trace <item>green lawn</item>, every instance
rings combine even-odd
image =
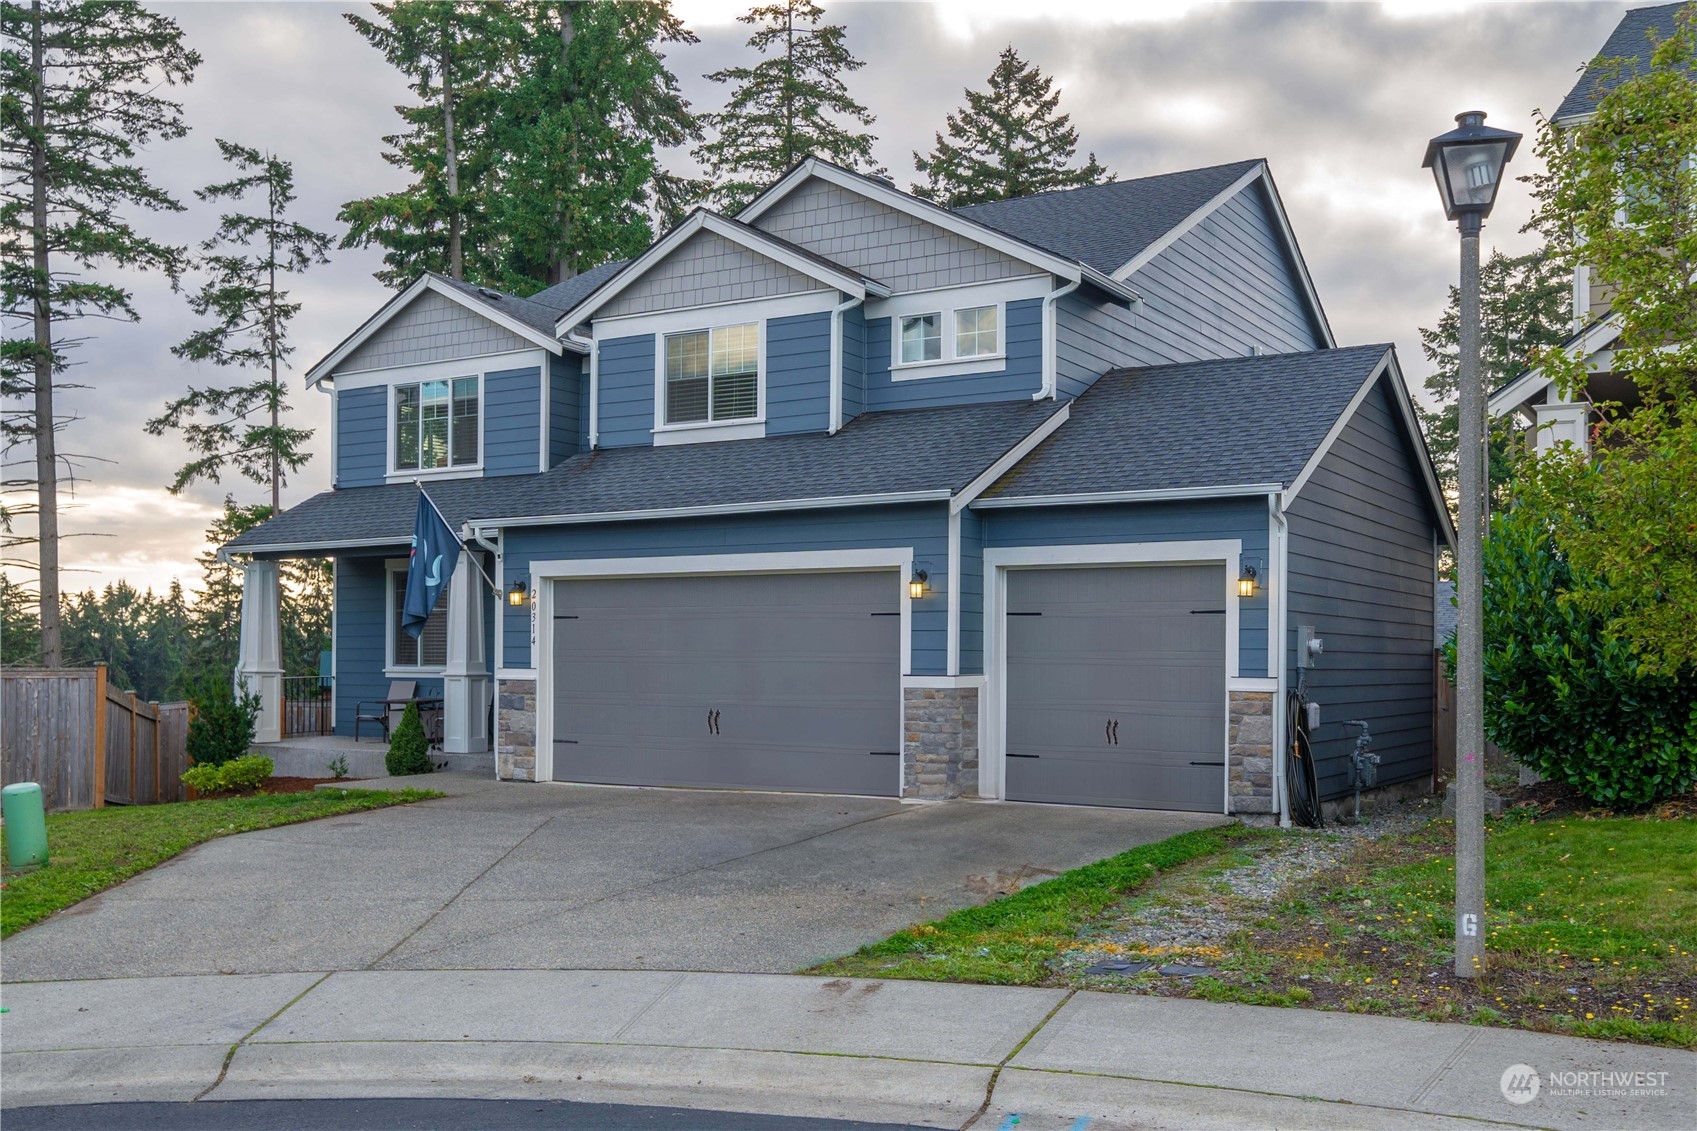
[[[350,789],[247,796],[148,806],[120,807],[47,815],[48,865],[16,873],[6,871],[0,899],[0,937],[8,936],[60,910],[161,863],[195,845],[217,837],[443,796],[435,791],[413,789],[395,792],[362,791]]]
[[[933,923],[916,925],[841,959],[817,966],[812,973],[1020,985],[1044,983],[1052,977],[1050,961],[1070,945],[1081,928],[1167,869],[1222,852],[1246,841],[1272,834],[1230,824],[1221,828],[1193,831],[1137,848],[1037,884],[985,905],[959,910]]]

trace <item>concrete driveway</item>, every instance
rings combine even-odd
[[[210,842],[5,942],[5,981],[369,969],[643,969],[788,973],[854,949],[900,928],[1036,879],[1224,819],[1210,815],[1007,804],[907,805],[880,799],[495,783],[463,775],[441,775],[426,784],[455,791],[445,799],[235,836]]]

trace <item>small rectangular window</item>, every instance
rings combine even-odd
[[[999,331],[998,306],[991,305],[981,307],[956,310],[955,315],[955,356],[961,358],[993,356],[999,353]]]
[[[750,323],[665,336],[665,424],[678,424],[745,419],[759,416],[759,325]]]
[[[426,470],[475,465],[479,462],[480,437],[478,392],[479,377],[465,377],[403,385],[395,387],[394,470]]]
[[[916,315],[904,316],[901,321],[901,363],[908,364],[941,360],[941,313],[929,313]]]
[[[405,631],[402,625],[408,570],[402,569],[391,572],[391,612],[393,651],[388,665],[395,668],[444,667],[447,659],[447,596],[440,599],[425,624],[423,633],[416,639]]]

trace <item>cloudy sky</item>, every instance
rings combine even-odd
[[[1432,0],[1382,4],[1131,2],[1127,0],[952,0],[936,4],[829,2],[828,11],[866,66],[850,78],[851,89],[877,116],[877,156],[904,185],[912,175],[911,150],[925,149],[966,86],[981,87],[999,51],[1009,43],[1057,78],[1083,144],[1123,179],[1253,157],[1268,158],[1339,343],[1395,342],[1414,386],[1427,375],[1416,330],[1435,321],[1456,268],[1456,237],[1441,217],[1433,185],[1420,164],[1425,142],[1463,109],[1484,108],[1493,124],[1532,133],[1536,108],[1553,109],[1628,6],[1620,3],[1460,3]],[[341,18],[350,5],[323,3],[162,4],[205,60],[193,84],[181,92],[192,134],[144,154],[156,180],[191,205],[182,215],[144,218],[148,231],[184,243],[204,237],[216,218],[192,199],[192,190],[222,176],[215,138],[271,149],[296,163],[301,221],[332,231],[341,202],[400,187],[398,174],[380,159],[381,137],[397,125],[392,106],[408,97],[402,81]],[[189,384],[217,378],[167,352],[196,325],[180,297],[145,277],[134,283],[140,324],[95,327],[71,377],[88,387],[63,396],[79,419],[66,430],[62,449],[91,455],[62,524],[77,536],[63,545],[67,590],[125,579],[139,587],[196,581],[204,530],[228,490],[244,501],[261,501],[265,489],[235,479],[170,496],[163,488],[184,456],[173,440],[145,436],[140,424]],[[287,487],[284,506],[328,487],[328,398],[301,389],[298,376],[388,297],[372,276],[378,254],[349,251],[297,282],[295,419],[317,430],[312,463]],[[740,2],[676,0],[676,7],[702,42],[676,50],[668,60],[697,110],[718,109],[723,93],[700,76],[746,56]],[[1487,246],[1522,250],[1528,198],[1516,184],[1506,189],[1484,234]],[[1527,172],[1532,160],[1529,145],[1511,171]]]

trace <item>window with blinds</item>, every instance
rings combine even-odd
[[[479,401],[477,376],[403,384],[395,387],[394,470],[424,470],[477,465],[479,461]]]
[[[749,323],[667,335],[665,339],[665,401],[664,422],[668,425],[750,419],[759,415],[759,323]]]
[[[388,665],[393,668],[439,668],[445,666],[447,659],[447,595],[439,600],[425,624],[423,633],[415,639],[402,626],[408,570],[402,569],[391,572],[390,616],[392,625],[392,653]]]

